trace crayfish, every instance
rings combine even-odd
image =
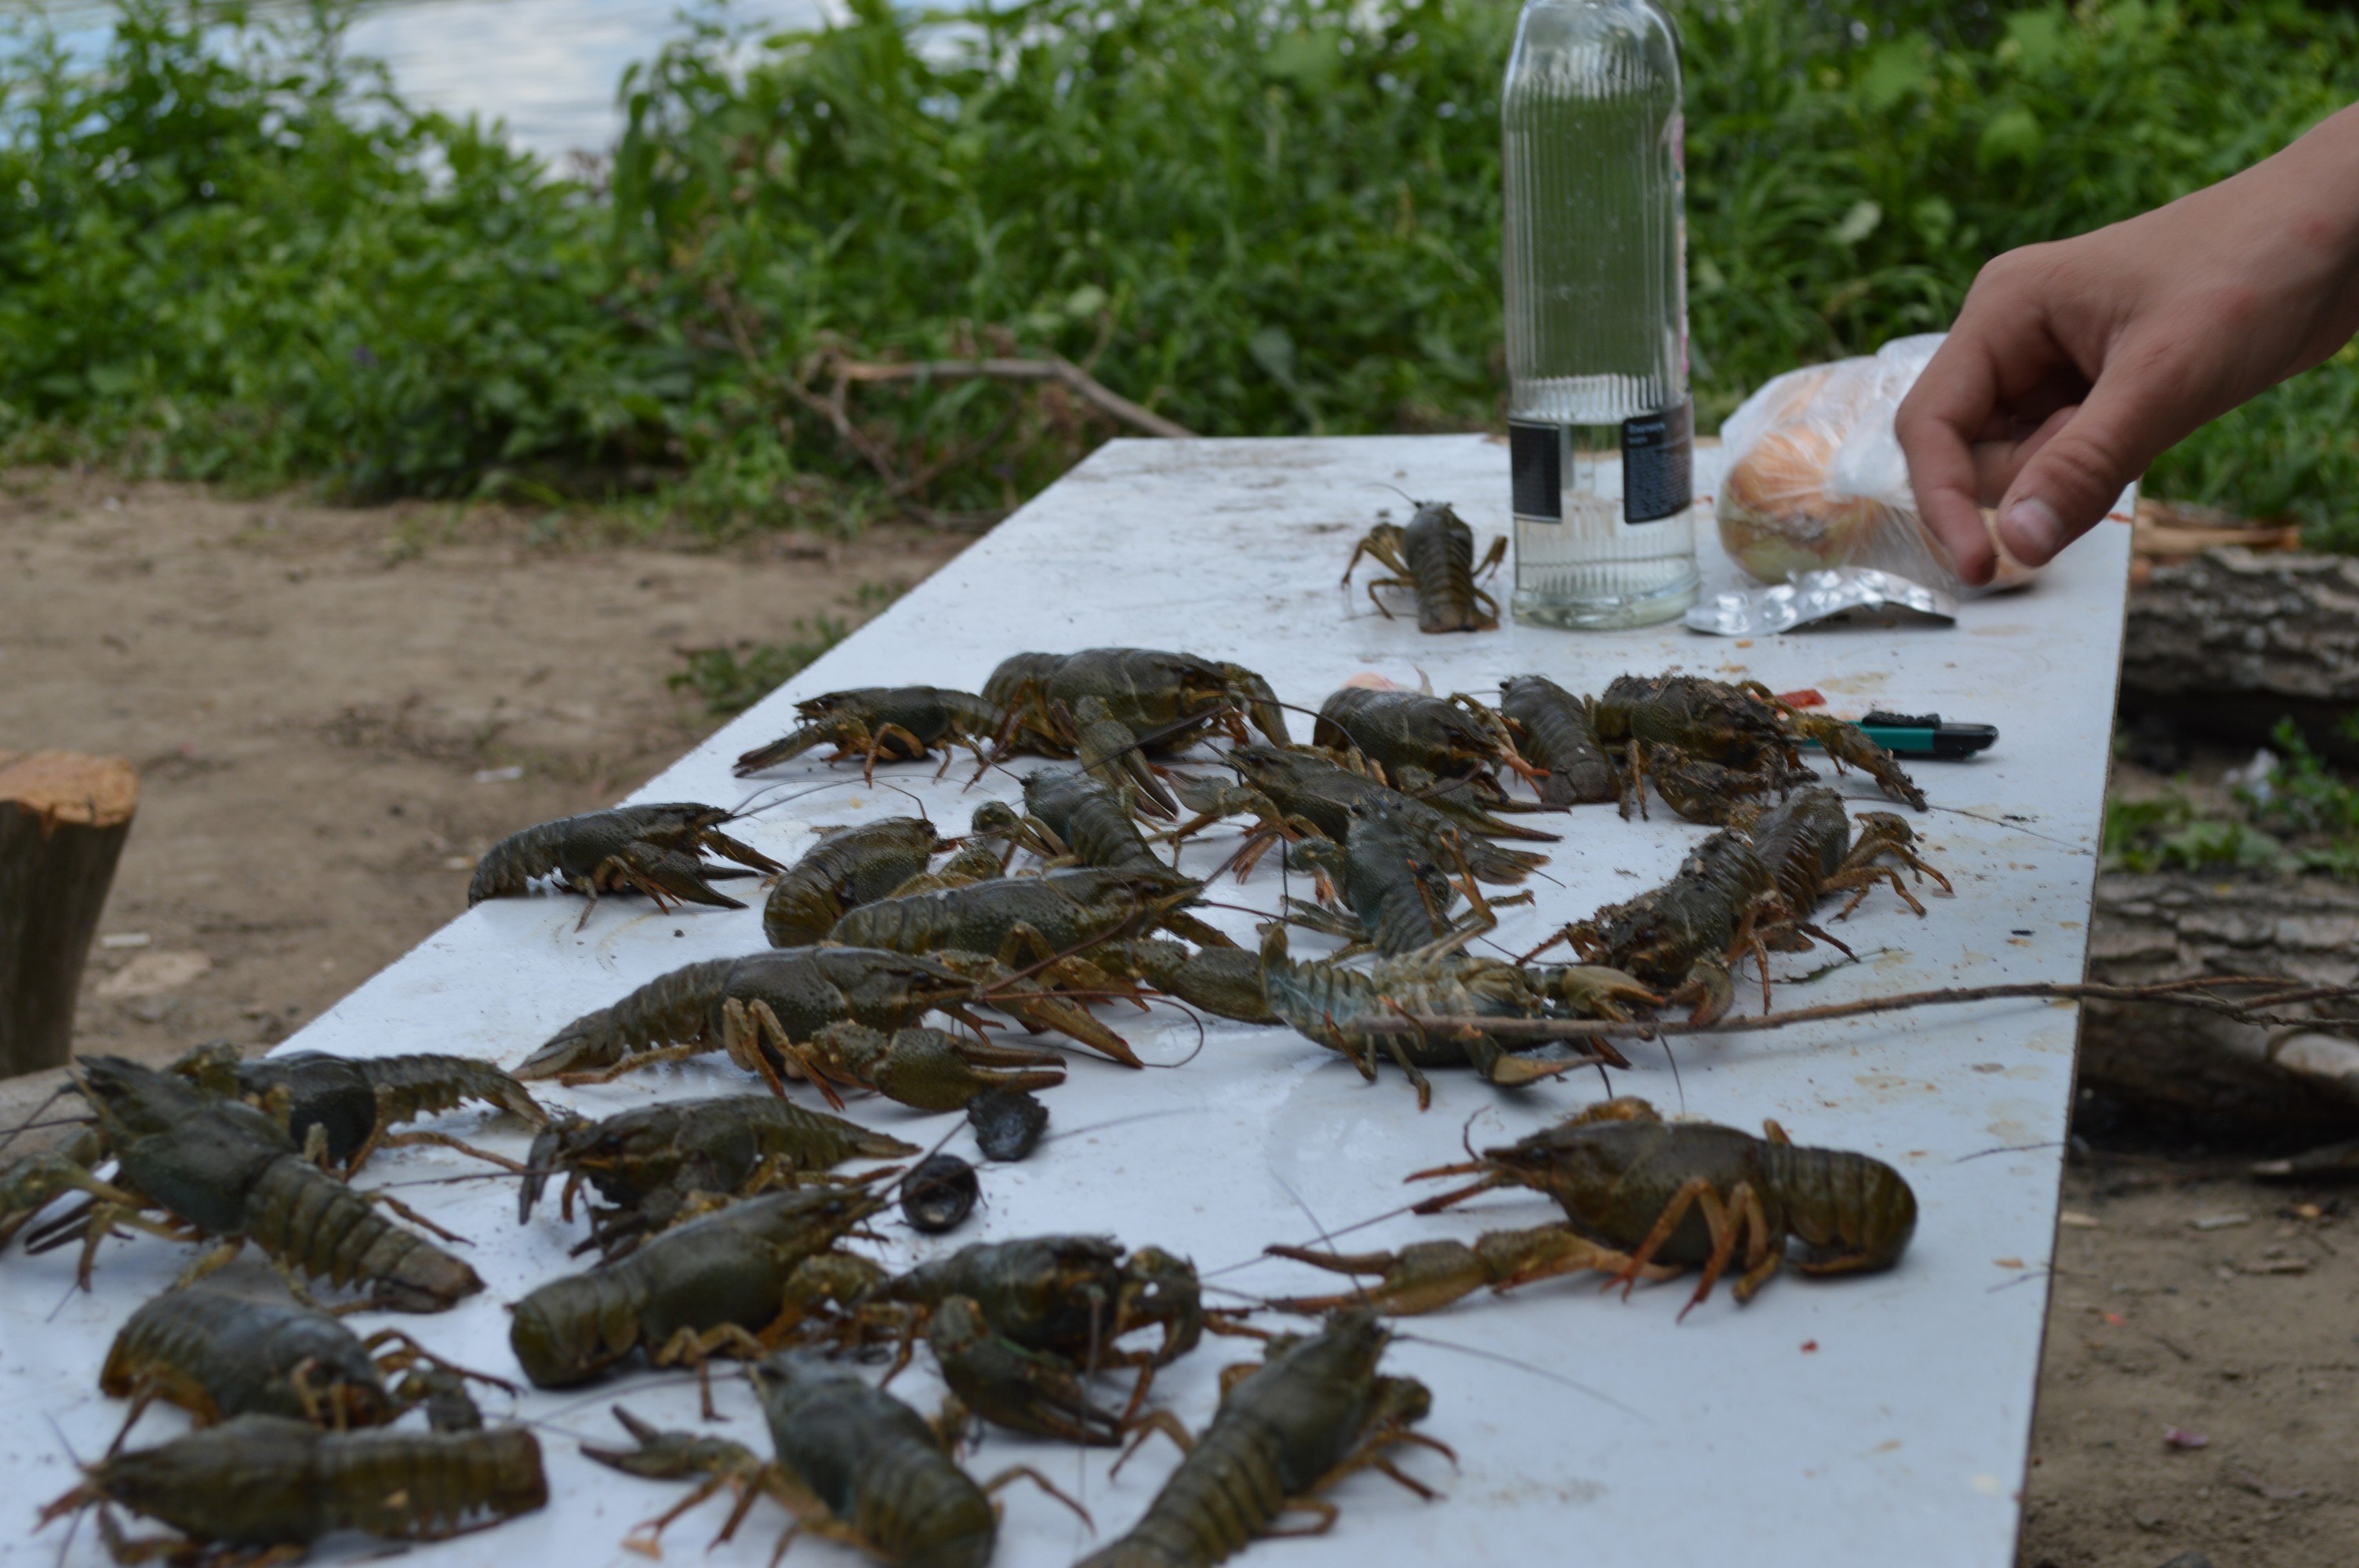
[[[1849,891],[1854,895],[1835,919],[1845,919],[1878,883],[1886,883],[1921,918],[1926,911],[1886,860],[1897,860],[1921,879],[1929,876],[1947,892],[1954,892],[1944,875],[1916,855],[1916,835],[1905,819],[1889,812],[1861,813],[1856,841],[1840,796],[1821,786],[1801,789],[1767,811],[1745,814],[1745,827],[1760,858],[1770,870],[1788,910],[1806,915],[1829,897]]]
[[[1391,613],[1376,592],[1379,588],[1408,588],[1414,591],[1420,632],[1429,633],[1494,631],[1499,624],[1497,601],[1476,585],[1479,579],[1495,571],[1506,558],[1506,539],[1495,537],[1478,568],[1474,562],[1473,532],[1447,502],[1418,503],[1408,526],[1380,521],[1356,544],[1343,578],[1346,583],[1364,553],[1397,575],[1371,579],[1365,587],[1371,601],[1389,620]]]
[[[1120,724],[1147,750],[1167,752],[1186,749],[1207,728],[1218,727],[1238,744],[1246,740],[1242,716],[1275,745],[1289,743],[1282,711],[1266,680],[1249,669],[1182,653],[1129,648],[1096,648],[1068,654],[1029,653],[1012,655],[996,667],[984,686],[984,697],[1006,709],[1002,749],[1020,746],[1058,755],[1071,755],[1081,748],[1073,721],[1086,698],[1102,705],[1090,712]]]
[[[386,1195],[358,1193],[304,1157],[287,1130],[259,1108],[116,1057],[84,1057],[71,1066],[74,1086],[96,1114],[96,1124],[67,1154],[37,1155],[0,1178],[0,1238],[5,1238],[64,1190],[80,1189],[94,1201],[31,1231],[27,1245],[39,1252],[80,1238],[84,1243],[78,1278],[87,1289],[98,1245],[119,1226],[177,1240],[219,1239],[182,1277],[185,1284],[222,1266],[250,1240],[277,1264],[300,1299],[305,1275],[365,1285],[377,1307],[413,1312],[441,1311],[482,1289],[482,1281],[464,1262],[378,1214],[378,1204],[426,1223]],[[89,1167],[108,1153],[116,1161],[113,1177],[101,1181]]]
[[[1484,811],[1478,803],[1444,789],[1420,797],[1392,787],[1369,773],[1346,766],[1326,752],[1310,749],[1250,746],[1233,750],[1222,759],[1240,775],[1237,785],[1224,786],[1205,780],[1181,785],[1179,797],[1199,815],[1173,830],[1173,838],[1184,838],[1224,816],[1249,814],[1259,821],[1234,860],[1241,881],[1270,843],[1321,837],[1339,844],[1348,841],[1354,806],[1378,806],[1411,833],[1425,855],[1440,859],[1454,843],[1474,878],[1492,885],[1519,883],[1548,860],[1545,854],[1505,848],[1493,841],[1503,837],[1553,842],[1556,836],[1507,824]]]
[[[168,1291],[141,1305],[116,1334],[100,1374],[100,1390],[111,1397],[136,1400],[126,1431],[147,1403],[159,1399],[187,1411],[200,1427],[254,1413],[297,1419],[338,1430],[386,1424],[422,1403],[437,1430],[476,1430],[483,1422],[463,1384],[470,1379],[514,1392],[507,1383],[442,1362],[397,1329],[382,1329],[363,1339],[332,1314],[303,1305],[258,1303],[203,1288]],[[399,1386],[388,1387],[387,1377],[401,1374]]]
[[[1777,893],[1775,879],[1743,833],[1731,829],[1713,834],[1685,857],[1672,880],[1629,901],[1602,907],[1588,920],[1567,925],[1536,953],[1560,941],[1570,942],[1587,960],[1614,967],[1668,992],[1668,1000],[1690,1005],[1700,1022],[1721,1017],[1734,1002],[1733,964],[1749,951],[1761,962],[1765,1005],[1767,987],[1767,952],[1771,935],[1812,935],[1841,947],[1831,936],[1786,912]]]
[[[775,1182],[821,1172],[855,1158],[897,1159],[919,1152],[914,1145],[767,1095],[739,1095],[693,1101],[671,1101],[636,1108],[594,1122],[575,1115],[560,1116],[534,1140],[519,1194],[518,1222],[526,1222],[549,1175],[563,1173],[562,1214],[570,1221],[575,1195],[586,1181],[614,1207],[591,1210],[592,1245],[614,1257],[644,1235],[664,1229],[704,1199],[754,1193]]]
[[[912,878],[924,872],[941,842],[930,821],[918,817],[891,817],[858,826],[824,830],[821,838],[773,883],[763,910],[764,935],[773,947],[810,946],[824,939],[832,926],[853,908],[891,895]]]
[[[634,1536],[631,1544],[652,1554],[667,1524],[727,1486],[742,1495],[718,1541],[730,1540],[756,1498],[769,1497],[794,1517],[793,1530],[850,1545],[897,1568],[984,1568],[995,1544],[999,1513],[991,1495],[1018,1478],[1028,1479],[1088,1519],[1086,1512],[1031,1467],[1018,1465],[980,1486],[951,1458],[944,1432],[894,1397],[871,1386],[853,1370],[801,1356],[778,1354],[752,1369],[777,1459],[766,1465],[741,1444],[656,1429],[617,1407],[615,1414],[638,1444],[630,1451],[583,1446],[584,1456],[628,1474],[654,1479],[701,1479],[693,1494]]]
[[[1449,828],[1437,844],[1432,835],[1374,799],[1351,807],[1352,827],[1343,845],[1322,838],[1306,839],[1288,853],[1288,863],[1318,873],[1321,895],[1332,894],[1344,907],[1340,911],[1289,898],[1285,906],[1290,922],[1345,939],[1347,954],[1364,946],[1388,955],[1432,957],[1457,949],[1497,924],[1468,861],[1463,832]],[[1464,921],[1452,921],[1451,909],[1462,890],[1473,907]],[[1529,897],[1521,893],[1497,903],[1511,903]]]
[[[250,1413],[147,1449],[112,1454],[84,1467],[82,1484],[42,1509],[37,1528],[87,1508],[99,1508],[101,1530],[115,1561],[128,1565],[159,1554],[187,1562],[215,1547],[264,1561],[288,1561],[332,1531],[354,1530],[395,1541],[436,1541],[539,1509],[547,1504],[548,1491],[538,1440],[524,1427],[458,1432],[330,1431],[281,1416]],[[125,1539],[107,1510],[112,1505],[156,1519],[179,1532],[180,1538]]]
[[[1519,752],[1542,775],[1534,781],[1542,805],[1566,809],[1576,804],[1614,800],[1620,792],[1620,782],[1595,733],[1589,704],[1546,677],[1535,675],[1512,677],[1502,683],[1499,712],[1516,739]]]
[[[1331,960],[1299,963],[1289,957],[1283,925],[1267,926],[1260,956],[1266,1000],[1271,1010],[1305,1037],[1342,1054],[1369,1081],[1375,1080],[1377,1044],[1353,1027],[1364,1021],[1416,1016],[1532,1018],[1576,1016],[1627,1017],[1624,1003],[1659,1000],[1631,975],[1599,968],[1527,968],[1497,960],[1449,954],[1386,958],[1362,971]],[[1489,1083],[1520,1087],[1593,1060],[1560,1050],[1516,1052],[1496,1036],[1471,1027],[1445,1033],[1387,1033],[1382,1046],[1415,1087],[1420,1109],[1430,1108],[1431,1090],[1423,1067],[1471,1065]]]
[[[1796,1266],[1809,1275],[1875,1271],[1897,1264],[1916,1228],[1917,1202],[1907,1182],[1888,1163],[1854,1152],[1795,1146],[1776,1121],[1766,1122],[1763,1139],[1710,1122],[1666,1122],[1647,1101],[1624,1096],[1508,1145],[1485,1150],[1471,1162],[1416,1173],[1410,1180],[1477,1173],[1481,1180],[1418,1204],[1418,1213],[1436,1213],[1484,1191],[1512,1184],[1533,1188],[1557,1200],[1575,1230],[1621,1254],[1614,1260],[1567,1249],[1563,1268],[1612,1266],[1612,1281],[1628,1290],[1652,1266],[1702,1267],[1701,1280],[1681,1315],[1706,1299],[1725,1270],[1740,1269],[1734,1294],[1745,1303],[1781,1267],[1788,1237],[1804,1244]],[[1536,1267],[1523,1275],[1533,1279],[1561,1270]]]
[[[1392,781],[1406,789],[1423,780],[1465,780],[1502,799],[1493,770],[1503,766],[1526,778],[1538,779],[1540,772],[1519,752],[1514,736],[1502,718],[1469,695],[1442,697],[1415,691],[1346,686],[1322,702],[1312,735],[1313,745],[1337,753],[1354,752],[1376,762]]]
[[[889,1033],[851,1022],[831,1025],[797,1059],[797,1065],[821,1086],[838,1084],[879,1093],[897,1103],[923,1111],[962,1110],[982,1097],[1005,1092],[1025,1093],[1060,1086],[1067,1074],[1061,1054],[964,1038],[929,1027],[904,1027]]]
[[[1681,754],[1747,773],[1790,778],[1799,774],[1799,746],[1805,741],[1816,741],[1840,767],[1852,765],[1870,774],[1884,793],[1922,810],[1927,805],[1922,794],[1891,755],[1856,726],[1826,715],[1799,710],[1756,681],[1734,685],[1690,676],[1625,676],[1615,678],[1588,708],[1599,741],[1631,751],[1631,784],[1636,789],[1646,766],[1641,748],[1676,747]]]
[[[864,779],[872,783],[877,762],[923,760],[937,746],[944,747],[944,768],[948,766],[948,741],[964,745],[980,759],[984,756],[980,742],[1000,732],[1006,720],[1001,706],[990,697],[930,687],[859,688],[828,693],[797,703],[795,711],[803,721],[785,736],[740,755],[734,770],[740,778],[776,766],[826,742],[837,747],[830,762],[860,757]]]
[[[348,1057],[308,1051],[244,1060],[236,1046],[215,1042],[194,1048],[171,1064],[170,1071],[211,1091],[238,1098],[266,1111],[298,1141],[328,1161],[353,1175],[379,1146],[430,1143],[450,1147],[495,1162],[505,1162],[441,1133],[389,1131],[394,1124],[473,1102],[491,1104],[538,1128],[548,1115],[521,1084],[488,1063],[450,1054],[408,1054],[379,1057]]]
[[[1194,1348],[1206,1324],[1195,1269],[1187,1260],[1148,1246],[1125,1256],[1118,1244],[1103,1237],[1049,1236],[972,1245],[893,1278],[875,1293],[874,1301],[911,1309],[921,1321],[954,1295],[974,1300],[995,1330],[1021,1345],[1081,1359],[1098,1349],[1105,1357],[1101,1365],[1162,1365]],[[1160,1327],[1163,1340],[1152,1353],[1113,1351],[1113,1343],[1137,1327]]]
[[[993,1328],[978,1303],[966,1296],[946,1298],[930,1316],[926,1336],[939,1369],[959,1408],[951,1414],[972,1414],[1010,1430],[1095,1447],[1117,1445],[1131,1424],[1130,1412],[1109,1412],[1093,1404],[1083,1371],[1062,1355],[1029,1348]]]
[[[540,1388],[567,1387],[593,1379],[638,1351],[657,1366],[704,1364],[715,1353],[757,1357],[824,1301],[862,1288],[874,1279],[874,1266],[833,1250],[838,1240],[886,1206],[885,1200],[854,1185],[786,1190],[750,1198],[660,1233],[621,1260],[546,1282],[516,1303],[510,1331],[510,1346],[532,1383]]]
[[[1155,854],[1141,832],[1123,795],[1092,773],[1038,770],[1022,779],[1024,812],[1018,818],[1011,811],[1007,830],[1013,840],[1042,856],[1051,865],[1073,865],[1151,875],[1169,872],[1169,867]]]
[[[842,946],[817,946],[690,964],[641,986],[611,1006],[577,1018],[530,1055],[515,1075],[527,1081],[555,1077],[568,1084],[608,1081],[627,1072],[717,1049],[783,1096],[785,1073],[811,1077],[832,1106],[842,1103],[824,1076],[808,1073],[802,1064],[831,1024],[852,1023],[897,1032],[938,1008],[973,1025],[966,1003],[989,1003],[1042,1027],[1054,1028],[1119,1060],[1130,1055],[1125,1043],[1084,1011],[1043,990],[1006,989],[1014,976],[993,958],[956,951],[923,955]]]
[[[765,854],[719,830],[735,813],[691,802],[624,807],[544,822],[509,835],[492,847],[479,862],[468,892],[470,906],[488,899],[523,894],[535,878],[553,875],[563,886],[590,898],[576,928],[585,922],[602,894],[637,891],[665,908],[670,900],[731,909],[745,906],[710,885],[712,877],[779,871],[784,868]],[[746,870],[718,869],[701,859],[705,852],[723,856]]]
[[[1723,1016],[1734,1001],[1733,963],[1749,952],[1760,966],[1765,1007],[1768,999],[1767,951],[1804,948],[1816,939],[1848,953],[1850,949],[1808,918],[1833,892],[1854,892],[1846,916],[1875,884],[1887,881],[1920,917],[1925,910],[1884,859],[1894,859],[1949,889],[1947,879],[1915,855],[1915,834],[1891,813],[1864,813],[1855,844],[1840,797],[1821,786],[1797,792],[1774,807],[1740,813],[1748,828],[1713,833],[1686,857],[1671,881],[1630,901],[1603,907],[1586,921],[1568,925],[1541,948],[1567,940],[1586,957],[1622,968],[1669,991],[1670,1000],[1690,1004],[1698,1022]]]
[[[1415,1379],[1383,1376],[1376,1369],[1390,1336],[1372,1310],[1338,1311],[1316,1335],[1274,1340],[1263,1363],[1229,1368],[1217,1413],[1130,1531],[1083,1559],[1077,1568],[1210,1568],[1274,1530],[1279,1514],[1300,1509],[1332,1525],[1338,1510],[1317,1495],[1361,1469],[1377,1470],[1428,1501],[1438,1494],[1397,1467],[1390,1455],[1402,1444],[1421,1444],[1456,1461],[1450,1447],[1410,1429],[1431,1411],[1431,1393]]]

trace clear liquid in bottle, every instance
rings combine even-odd
[[[1580,629],[1637,626],[1673,618],[1693,602],[1699,588],[1691,516],[1692,432],[1687,373],[1682,129],[1677,36],[1669,17],[1649,0],[1530,0],[1522,13],[1504,91],[1506,297],[1516,545],[1515,614],[1520,619]]]

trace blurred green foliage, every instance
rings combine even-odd
[[[2200,816],[2183,795],[2173,793],[2158,797],[2132,801],[2112,800],[2107,803],[2103,833],[2104,863],[2109,867],[2144,873],[2169,869],[2277,871],[2299,870],[2277,838],[2236,818]]]
[[[2359,791],[2321,756],[2291,719],[2275,726],[2267,768],[2231,791],[2232,804],[2219,815],[2204,814],[2178,788],[2150,798],[2108,801],[2103,832],[2103,859],[2107,866],[2142,872],[2168,869],[2223,869],[2318,872],[2359,881]],[[2343,739],[2359,743],[2359,714],[2346,715],[2338,727]]]
[[[1497,89],[1515,16],[1506,0],[1044,0],[920,22],[867,0],[834,32],[766,38],[750,56],[710,25],[625,77],[626,135],[595,178],[561,178],[480,126],[410,111],[334,47],[331,23],[280,28],[133,0],[96,73],[36,44],[0,62],[0,459],[82,459],[258,486],[314,478],[344,493],[631,494],[714,529],[785,521],[846,526],[882,508],[984,514],[1017,503],[1114,428],[1061,393],[974,382],[851,391],[836,426],[830,359],[1060,352],[1165,416],[1212,435],[1484,427],[1500,417]],[[2359,17],[2280,0],[2089,0],[2076,7],[1733,0],[1684,5],[1695,385],[1707,425],[1777,371],[1945,324],[1987,254],[2125,217],[2246,166],[2359,94]],[[2153,487],[2249,512],[2299,511],[2321,544],[2359,546],[2332,502],[2359,481],[2359,360],[2347,352],[2168,454]]]

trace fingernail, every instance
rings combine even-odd
[[[2029,566],[2042,565],[2058,554],[2063,544],[2061,521],[2053,508],[2038,497],[2027,497],[2007,509],[1999,524],[2001,538],[2010,554]]]

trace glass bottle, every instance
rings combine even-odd
[[[1624,628],[1672,619],[1694,601],[1699,585],[1692,525],[1692,416],[1688,386],[1682,111],[1677,30],[1653,0],[1528,0],[1522,12],[1502,94],[1505,161],[1505,285],[1516,546],[1515,612],[1519,619],[1573,628]]]

